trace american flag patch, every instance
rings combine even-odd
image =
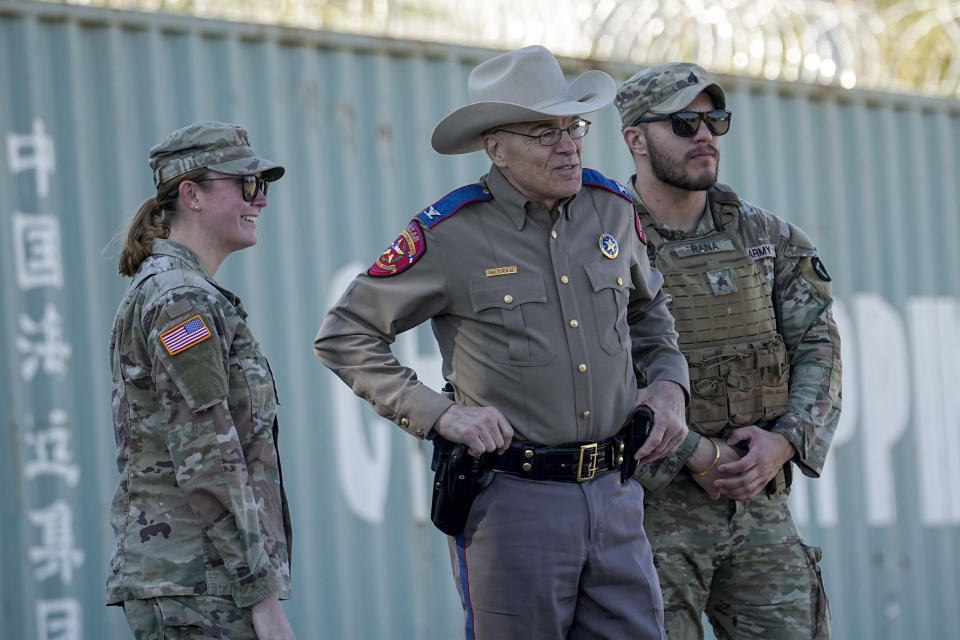
[[[189,348],[211,336],[211,334],[200,315],[196,315],[183,323],[166,332],[160,336],[160,340],[170,355],[174,355]]]

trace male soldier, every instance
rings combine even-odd
[[[686,368],[660,286],[663,278],[649,266],[643,233],[624,187],[581,165],[582,139],[591,124],[581,116],[611,103],[616,85],[606,73],[588,70],[568,85],[555,57],[541,46],[498,55],[475,68],[469,76],[470,104],[453,112],[436,126],[431,143],[439,153],[456,154],[484,149],[493,165],[479,183],[459,188],[420,212],[370,268],[355,279],[324,320],[314,344],[317,356],[380,413],[417,438],[441,437],[468,445],[470,455],[498,452],[488,484],[476,498],[462,534],[448,538],[455,577],[465,611],[467,638],[663,638],[662,603],[649,546],[642,533],[642,486],[635,482],[620,483],[618,432],[633,407],[646,404],[656,412],[652,433],[635,457],[645,463],[673,452],[685,436]],[[389,350],[397,334],[431,320],[452,398],[424,386]]]
[[[786,491],[794,464],[807,476],[819,477],[838,419],[840,407],[840,344],[831,312],[830,278],[809,238],[795,226],[739,198],[729,187],[717,183],[720,137],[728,132],[731,120],[722,88],[709,80],[701,66],[685,63],[668,63],[636,73],[619,88],[616,103],[637,173],[628,180],[635,207],[646,230],[650,260],[664,275],[664,289],[671,297],[681,348],[689,363],[691,392],[688,437],[675,454],[638,469],[637,476],[647,489],[645,530],[653,546],[665,603],[667,634],[673,640],[703,638],[701,615],[705,610],[719,638],[771,640],[829,638],[828,607],[818,568],[820,550],[803,544],[789,510]]]

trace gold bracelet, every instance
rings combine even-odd
[[[718,444],[713,438],[709,438],[710,442],[714,444],[715,448],[715,457],[713,461],[707,469],[703,471],[698,473],[692,474],[697,477],[701,477],[705,475],[711,471],[715,468],[719,460],[720,456],[720,449]]]

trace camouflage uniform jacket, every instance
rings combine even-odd
[[[113,380],[113,411],[120,480],[110,511],[116,541],[107,579],[107,604],[158,596],[213,594],[232,596],[238,606],[248,607],[271,595],[289,599],[291,529],[277,452],[276,392],[272,373],[245,321],[246,314],[238,297],[217,285],[195,254],[180,244],[160,239],[152,241],[153,254],[144,261],[122,300],[115,319],[110,345]],[[195,332],[184,334],[186,322]]]
[[[788,410],[769,424],[757,425],[785,436],[795,450],[793,461],[804,474],[813,477],[819,477],[839,418],[841,373],[839,334],[831,313],[832,297],[829,277],[808,237],[798,228],[767,211],[739,198],[726,185],[718,185],[708,191],[708,211],[693,232],[685,233],[663,227],[653,219],[653,228],[666,239],[693,239],[713,231],[718,223],[723,228],[734,228],[747,252],[757,261],[761,272],[778,292],[782,337],[789,353],[790,369]],[[648,490],[656,491],[669,483],[686,463],[696,446],[699,436],[692,428],[690,434],[675,454],[638,469],[637,476]],[[628,183],[636,208],[647,226],[652,219],[634,187],[634,176]],[[650,251],[658,250],[650,233]]]

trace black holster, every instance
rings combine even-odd
[[[467,445],[453,443],[437,435],[433,438],[434,449],[431,467],[435,472],[432,494],[431,519],[435,526],[445,534],[456,536],[462,534],[473,501],[484,485],[484,477],[488,469],[486,455],[477,458],[469,455]]]
[[[633,409],[629,415],[622,430],[624,442],[623,462],[621,468],[621,484],[632,478],[637,468],[638,463],[634,456],[644,443],[652,427],[654,416],[653,411],[643,405]]]

